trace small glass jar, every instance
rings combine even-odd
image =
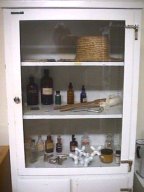
[[[55,98],[55,105],[61,105],[61,96],[60,91],[56,91]]]
[[[116,164],[120,164],[120,160],[121,152],[120,150],[116,150],[115,155],[115,160]]]
[[[105,148],[112,149],[113,149],[113,139],[111,134],[108,134],[106,137],[105,144]]]
[[[85,146],[83,147],[85,147],[85,151],[88,152],[90,152],[90,140],[88,135],[86,134],[84,134],[81,139],[81,147]]]

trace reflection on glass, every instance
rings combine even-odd
[[[75,21],[71,20],[69,21],[65,20],[61,21],[21,21],[20,25],[21,37],[21,58],[23,62],[28,60],[35,61],[47,61],[51,62],[58,61],[82,61],[86,62],[101,61],[123,61],[124,57],[124,53],[125,23],[124,21],[99,21],[79,20]]]

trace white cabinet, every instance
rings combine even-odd
[[[125,190],[132,188],[133,174],[133,165],[135,145],[135,140],[138,92],[139,56],[140,34],[140,10],[134,9],[107,9],[59,8],[57,9],[51,8],[45,9],[4,9],[4,16],[5,42],[5,55],[7,78],[7,87],[9,119],[9,129],[13,185],[16,192],[24,192],[32,188],[36,191],[42,190],[63,191],[104,191],[117,192],[121,189]],[[53,91],[60,90],[62,98],[62,106],[66,105],[67,101],[67,89],[69,82],[73,82],[76,106],[70,105],[74,107],[73,110],[62,111],[61,106],[56,109],[54,104],[49,106],[41,104],[41,86],[40,82],[43,75],[44,69],[48,69],[54,82]],[[75,134],[80,149],[82,136],[86,133],[90,139],[90,146],[93,146],[97,152],[97,155],[93,155],[91,150],[86,158],[83,154],[82,158],[76,156],[77,162],[69,157],[71,136]],[[32,154],[31,139],[37,141],[39,134],[45,142],[47,135],[51,135],[54,142],[54,151],[50,159],[44,159],[44,155],[40,156],[36,154],[36,160],[31,159]],[[39,104],[35,106],[29,106],[27,102],[27,87],[29,76],[33,76],[39,88]],[[112,137],[112,163],[103,163],[101,160],[100,149],[105,147],[106,136],[110,134]],[[84,106],[80,108],[75,107],[80,104],[80,95],[82,84],[86,87],[88,105],[92,101],[97,101],[91,106]],[[58,159],[60,156],[56,152],[56,139],[59,134],[62,138],[63,152],[67,157],[59,163]],[[120,160],[117,164],[115,154],[118,149],[120,152]],[[96,112],[97,107],[103,110]],[[90,156],[91,161],[89,163],[88,156]],[[88,178],[80,178],[86,175]],[[21,179],[22,175],[26,179]]]
[[[116,175],[114,176],[109,177],[105,176],[100,176],[93,178],[88,178],[90,177],[84,178],[85,179],[80,178],[76,180],[76,178],[72,183],[72,192],[81,192],[81,191],[85,192],[89,191],[93,192],[97,191],[99,192],[103,191],[114,192],[118,192],[123,191],[121,190],[128,191],[123,189],[128,189],[128,178],[125,176],[118,176]]]
[[[18,182],[18,191],[20,192],[31,191],[29,190],[38,192],[41,191],[48,192],[46,191],[63,192],[70,192],[70,181],[67,179],[53,179],[49,178],[45,179],[46,178],[42,179],[43,178],[36,179],[31,178],[27,179],[19,179]]]

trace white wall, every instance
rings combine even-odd
[[[0,9],[0,145],[4,145],[8,144],[8,131],[7,112],[6,95],[5,76],[5,68],[4,59],[3,54],[4,56],[3,50],[1,45],[3,45],[3,40],[2,21],[2,12]],[[137,138],[144,138],[144,86],[143,82],[144,74],[144,16],[143,14],[142,37],[142,42],[141,51],[142,55],[141,57],[140,76],[139,97],[138,114],[138,121],[137,134]],[[137,0],[120,0],[126,2],[127,1],[138,2]],[[112,0],[118,2],[119,0]],[[105,0],[103,1],[107,1],[109,0]]]

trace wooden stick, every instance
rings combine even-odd
[[[105,102],[106,100],[106,98],[102,98],[104,99],[98,99],[93,101],[82,103],[69,104],[61,106],[58,106],[57,108],[57,106],[53,109],[58,110],[59,109],[61,111],[65,111],[81,108],[86,108],[99,107],[101,103]]]

